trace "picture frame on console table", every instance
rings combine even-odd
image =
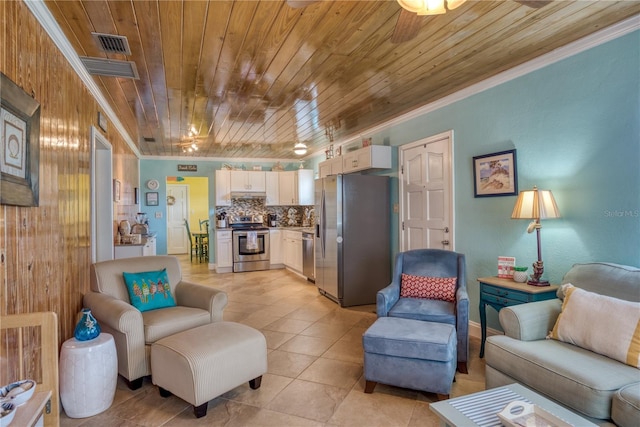
[[[517,175],[517,166],[516,149],[504,151],[473,157],[474,193],[474,198],[482,197],[513,196],[518,194]]]
[[[0,204],[31,207],[39,205],[39,154],[40,104],[4,74],[0,72],[0,138]]]

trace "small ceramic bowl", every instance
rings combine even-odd
[[[0,396],[2,400],[7,402],[12,403],[16,406],[22,405],[32,397],[36,388],[36,383],[32,380],[21,380],[5,386],[0,389]]]
[[[16,408],[15,404],[12,409],[8,411],[6,411],[2,409],[0,409],[0,427],[4,427],[9,426],[9,425],[14,417],[16,412]]]

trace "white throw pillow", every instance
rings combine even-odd
[[[565,296],[560,314],[553,329],[547,338],[551,338],[579,346],[640,369],[640,303],[623,300],[583,290],[568,283],[562,286],[562,290]]]

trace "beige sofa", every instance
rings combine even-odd
[[[143,377],[151,374],[150,353],[151,344],[167,336],[206,324],[222,321],[223,311],[227,303],[227,296],[225,292],[206,286],[183,281],[179,261],[174,256],[145,256],[100,262],[92,265],[90,273],[90,285],[91,291],[84,296],[84,306],[91,309],[103,332],[110,333],[115,339],[118,361],[118,373],[127,380],[130,388],[134,389],[141,386]],[[132,273],[161,270],[166,267],[172,294],[176,302],[176,306],[141,312],[131,304],[128,292],[124,281],[123,272]]]
[[[620,426],[636,425],[640,419],[640,370],[615,360],[568,343],[545,338],[554,325],[561,310],[561,299],[523,304],[502,309],[498,317],[505,334],[489,337],[486,343],[486,388],[492,388],[516,382],[524,385],[558,402],[598,424],[607,424],[611,421]],[[575,264],[562,280],[562,284],[569,283],[588,291],[630,301],[640,302],[640,269],[632,267],[606,263]]]

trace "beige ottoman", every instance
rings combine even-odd
[[[151,348],[151,363],[152,383],[159,386],[161,396],[167,397],[173,394],[193,405],[195,415],[199,418],[206,415],[208,402],[226,392],[248,381],[252,390],[260,387],[262,375],[267,372],[267,357],[266,340],[262,333],[248,326],[232,322],[222,321],[201,326],[166,337],[154,343]]]

